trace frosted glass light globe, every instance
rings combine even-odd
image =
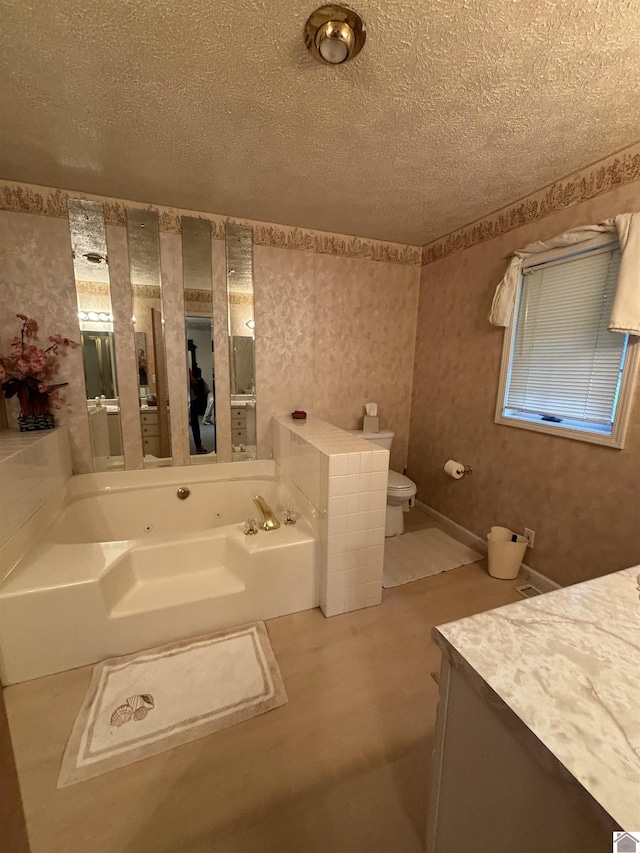
[[[326,61],[333,64],[340,64],[345,60],[348,54],[348,46],[338,38],[334,37],[324,37],[319,44],[319,52]]]

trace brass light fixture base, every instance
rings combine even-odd
[[[366,39],[365,26],[361,17],[353,10],[343,6],[330,4],[320,7],[314,11],[306,22],[304,34],[305,44],[310,53],[319,61],[328,64],[342,64],[353,58],[361,51]]]

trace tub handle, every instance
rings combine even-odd
[[[249,518],[245,523],[243,531],[245,535],[255,535],[259,533],[259,528],[258,521],[254,518]]]
[[[190,493],[190,489],[187,487],[179,487],[176,494],[179,499],[184,500],[189,497]]]

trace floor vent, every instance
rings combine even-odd
[[[532,598],[542,594],[542,591],[530,584],[526,584],[521,586],[515,587],[515,590],[520,593],[523,597],[528,598]]]

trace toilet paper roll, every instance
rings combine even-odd
[[[461,479],[464,475],[464,465],[454,460],[449,459],[445,464],[444,469],[445,473],[455,479]]]

